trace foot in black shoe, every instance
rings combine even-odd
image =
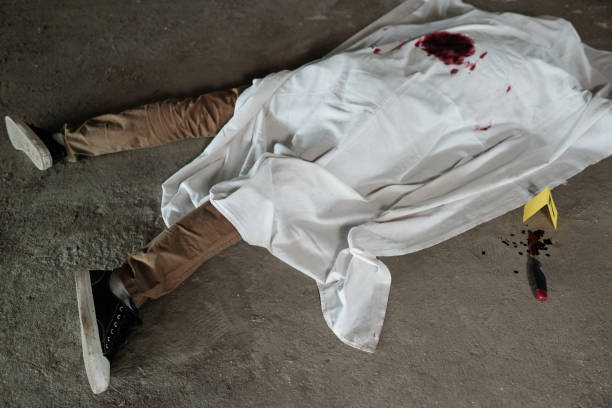
[[[11,142],[15,149],[23,151],[39,170],[45,170],[66,157],[66,150],[64,146],[54,140],[52,133],[6,116],[5,121],[8,135]]]
[[[109,281],[112,271],[92,271],[82,270],[77,272],[75,277],[80,321],[83,356],[87,375],[92,391],[97,394],[106,390],[110,381],[110,361],[116,352],[124,343],[131,327],[141,323],[138,311],[131,301],[129,306],[115,296],[109,288]]]

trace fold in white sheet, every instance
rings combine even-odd
[[[200,156],[166,181],[163,186],[162,213],[167,226],[209,200],[233,223],[247,243],[264,247],[277,257],[315,280],[319,288],[323,313],[327,324],[343,342],[366,351],[375,350],[383,324],[391,278],[387,267],[376,257],[405,254],[432,246],[523,204],[544,187],[553,187],[612,153],[612,106],[608,98],[612,76],[612,54],[584,47],[572,26],[564,20],[482,12],[456,0],[433,0],[422,2],[406,2],[354,36],[324,58],[292,71],[282,71],[258,80],[238,99],[235,115]],[[465,34],[475,42],[475,54],[466,59],[477,67],[448,65],[414,45],[421,36],[442,30]]]

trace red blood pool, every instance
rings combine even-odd
[[[488,52],[485,52],[481,54],[480,57],[481,59],[485,57],[486,56]]]
[[[379,49],[381,48],[374,48],[373,52],[376,54],[379,54],[381,50]]]
[[[508,86],[506,92],[507,93],[509,93],[511,89],[511,86]]]
[[[458,69],[455,69],[455,68],[451,70],[450,73],[452,75],[456,74],[458,71]]]
[[[446,31],[439,31],[427,35],[419,39],[414,46],[421,48],[429,55],[435,56],[447,65],[453,64],[456,65],[461,65],[466,57],[473,55],[475,51],[474,43],[472,39],[465,35],[460,33],[454,33]]]

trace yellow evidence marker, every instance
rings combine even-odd
[[[553,200],[551,192],[549,188],[546,188],[542,191],[524,206],[523,223],[545,206],[547,206],[550,217],[551,220],[555,229],[557,228],[557,223],[558,213]]]

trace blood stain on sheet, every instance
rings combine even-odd
[[[439,59],[447,65],[459,65],[463,64],[465,58],[474,54],[475,50],[474,41],[466,35],[460,33],[456,33],[445,31],[439,31],[424,36],[415,43],[415,47],[421,48],[429,55],[433,55]]]
[[[488,130],[493,126],[490,124],[486,126],[475,125],[474,130],[479,131],[486,131]]]
[[[374,48],[373,53],[375,54],[379,54],[381,50],[380,48]]]
[[[506,94],[510,92],[512,87],[509,85],[506,90]]]
[[[450,73],[452,75],[456,74],[456,72],[457,74],[459,70],[455,68],[451,70]]]
[[[487,50],[486,52],[482,53],[480,56],[481,60],[482,59],[488,54]]]
[[[402,40],[397,46],[392,49],[391,50],[391,51],[395,51],[400,49],[409,41],[407,40]]]
[[[465,64],[466,67],[470,69],[470,71],[473,71],[475,69],[476,65],[477,64],[472,62],[468,61]]]

